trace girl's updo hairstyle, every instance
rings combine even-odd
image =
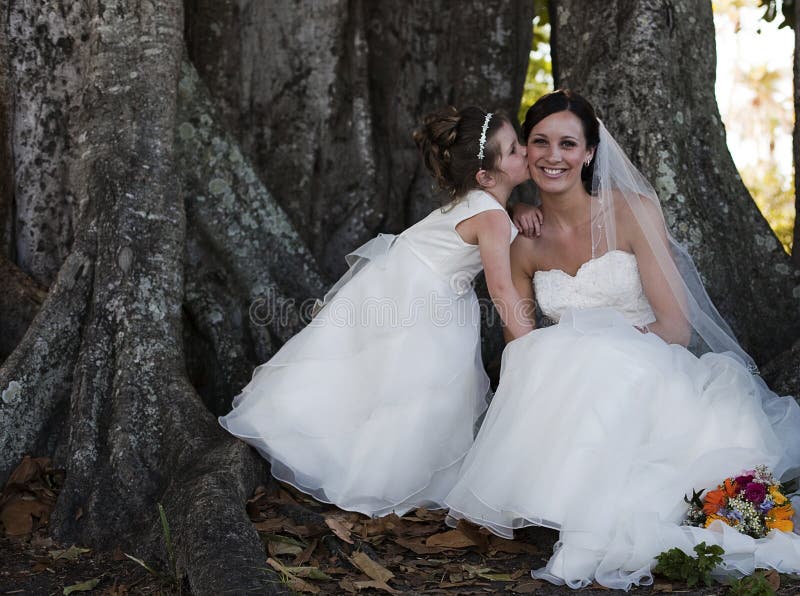
[[[553,114],[565,111],[569,111],[579,118],[582,123],[588,148],[596,148],[599,144],[599,121],[591,104],[581,95],[568,89],[559,89],[541,97],[528,109],[523,126],[523,138],[527,144],[532,130],[541,120]],[[594,155],[589,165],[582,168],[581,177],[587,192],[591,192],[592,179],[595,160]]]
[[[487,112],[475,107],[467,107],[461,110],[449,106],[424,117],[421,127],[413,132],[413,139],[421,151],[424,163],[434,178],[439,188],[448,192],[451,200],[462,196],[479,185],[476,179],[477,172],[482,169],[493,170],[500,159],[500,150],[493,138],[495,132],[506,122],[511,122],[503,112],[495,112],[489,120],[483,152],[483,159],[479,159],[480,140]]]

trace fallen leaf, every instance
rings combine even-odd
[[[673,592],[673,584],[664,582],[656,582],[653,586],[653,592],[660,592],[669,593]]]
[[[352,564],[373,580],[385,582],[395,577],[393,573],[375,561],[370,558],[367,554],[362,551],[358,551],[349,558]]]
[[[490,567],[481,567],[465,564],[461,567],[471,576],[479,577],[491,581],[513,581],[511,575],[506,573],[495,573]]]
[[[345,578],[339,582],[339,586],[348,593],[354,594],[358,592],[358,590],[351,579]]]
[[[400,594],[401,592],[389,586],[386,582],[394,577],[393,573],[372,559],[362,551],[358,551],[349,559],[352,564],[372,579],[369,581],[354,581],[353,584],[358,590],[370,588],[380,589],[393,594]]]
[[[345,542],[353,545],[354,543],[350,536],[352,525],[337,518],[333,517],[326,517],[325,520],[326,525],[331,529],[336,536]]]
[[[115,578],[115,582],[113,586],[103,593],[103,596],[129,596],[129,587],[125,584],[117,584]]]
[[[91,549],[87,548],[83,548],[73,545],[68,548],[61,550],[53,550],[48,552],[53,561],[62,560],[77,561],[80,555],[91,552]]]
[[[0,514],[0,521],[4,525],[6,536],[21,536],[31,533],[33,526],[33,517],[41,519],[49,517],[50,507],[37,500],[29,498],[25,498],[17,496],[5,503]]]
[[[462,520],[460,520],[456,529],[461,532],[470,540],[473,541],[478,548],[480,552],[484,552],[488,549],[490,540],[489,535],[477,527]]]
[[[317,567],[309,566],[286,566],[285,568],[292,574],[298,577],[306,579],[322,580],[324,581],[333,579]]]
[[[371,588],[380,589],[392,594],[401,594],[402,592],[391,587],[384,582],[379,581],[375,580],[371,580],[367,581],[354,581],[353,583],[355,587],[359,590]]]
[[[255,529],[259,532],[275,533],[277,531],[281,530],[286,523],[291,523],[285,518],[273,518],[254,523]]]
[[[413,516],[408,518],[403,518],[410,521],[414,521],[418,520],[425,521],[434,521],[441,522],[444,518],[446,514],[442,511],[431,511],[423,508],[419,508],[414,511]]]
[[[45,457],[41,458],[33,458],[26,455],[20,463],[9,476],[6,483],[7,487],[14,485],[24,485],[41,476],[50,468],[50,459]]]
[[[510,591],[514,593],[534,593],[538,591],[542,586],[543,582],[536,580],[531,580],[533,581],[528,581],[517,584],[511,587]]]
[[[304,564],[310,560],[312,556],[318,545],[318,540],[314,539],[302,552],[297,555],[293,562],[293,566],[300,566]]]
[[[484,586],[489,585],[484,583],[477,583],[473,580],[467,580],[469,581],[449,582],[441,582],[437,584],[438,587],[447,589],[452,588],[468,586],[474,587],[479,586]]]
[[[34,536],[30,542],[31,546],[39,548],[48,548],[53,546],[54,542],[52,538],[48,536]]]
[[[141,559],[126,553],[124,553],[125,557],[135,562],[141,566],[153,576],[160,579],[164,579],[164,575],[147,565],[147,563]]]
[[[82,592],[89,591],[95,588],[99,583],[101,578],[94,578],[83,582],[65,587],[63,590],[63,596],[67,596],[75,592]]]
[[[379,518],[374,518],[362,521],[362,527],[361,536],[364,538],[390,533],[394,534],[403,533],[404,525],[403,520],[394,514]]]
[[[262,539],[266,540],[269,554],[273,557],[287,554],[294,555],[298,555],[304,551],[306,545],[294,539],[280,535],[268,534],[262,534]]]
[[[490,550],[494,552],[501,552],[511,554],[526,554],[539,555],[544,553],[540,549],[533,545],[518,541],[507,540],[496,536],[491,536],[489,543]]]
[[[414,540],[402,538],[398,538],[394,541],[399,545],[419,555],[436,554],[442,553],[450,549],[443,547],[435,547],[427,545],[423,539],[414,539]]]
[[[763,572],[765,578],[773,590],[777,591],[780,587],[781,583],[780,575],[775,569]]]
[[[424,542],[427,546],[448,548],[451,549],[459,549],[478,545],[473,540],[458,529],[455,529],[431,536]]]
[[[267,563],[274,569],[282,575],[282,581],[284,580],[287,587],[294,591],[296,591],[315,594],[319,592],[319,588],[307,582],[291,573],[289,570],[278,561],[271,557],[267,559]]]

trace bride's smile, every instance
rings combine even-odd
[[[527,144],[528,163],[532,178],[542,192],[559,193],[571,191],[581,184],[581,172],[585,163],[591,159],[593,151],[588,148],[580,119],[570,112],[566,111],[550,115],[537,124],[531,132]]]

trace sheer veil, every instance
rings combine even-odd
[[[673,297],[691,328],[691,338],[688,348],[698,356],[711,352],[725,354],[738,360],[753,374],[754,386],[773,427],[782,439],[786,448],[784,459],[774,472],[785,479],[800,476],[800,410],[792,397],[781,398],[771,391],[759,376],[755,362],[739,344],[730,328],[716,309],[706,291],[691,257],[667,232],[661,205],[654,189],[631,162],[604,125],[600,121],[599,144],[595,152],[591,199],[592,258],[617,249],[617,220],[620,209],[627,209],[641,230]]]
[[[732,353],[753,373],[758,370],[752,358],[742,349],[731,330],[715,308],[707,293],[691,258],[685,250],[667,233],[660,202],[652,186],[630,161],[604,125],[600,121],[600,142],[595,153],[592,186],[592,257],[601,256],[603,252],[617,250],[616,219],[620,207],[628,209],[641,229],[656,259],[661,272],[692,331],[689,349],[698,355],[709,351]]]

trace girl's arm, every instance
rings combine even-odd
[[[511,216],[514,223],[520,233],[529,238],[535,237],[541,235],[541,227],[543,219],[543,214],[539,208],[518,201],[511,209]]]
[[[513,314],[517,320],[530,322],[532,328],[535,328],[535,300],[532,282],[532,268],[529,262],[533,249],[531,241],[523,236],[518,236],[510,246],[510,263],[512,283],[519,294],[521,299]],[[505,325],[503,329],[505,341],[508,342],[514,339]]]
[[[512,339],[520,337],[533,329],[531,321],[519,316],[517,312],[520,308],[522,298],[511,277],[510,253],[509,241],[511,232],[510,223],[506,214],[499,210],[490,210],[475,216],[479,248],[489,292],[493,302],[506,328]]]

